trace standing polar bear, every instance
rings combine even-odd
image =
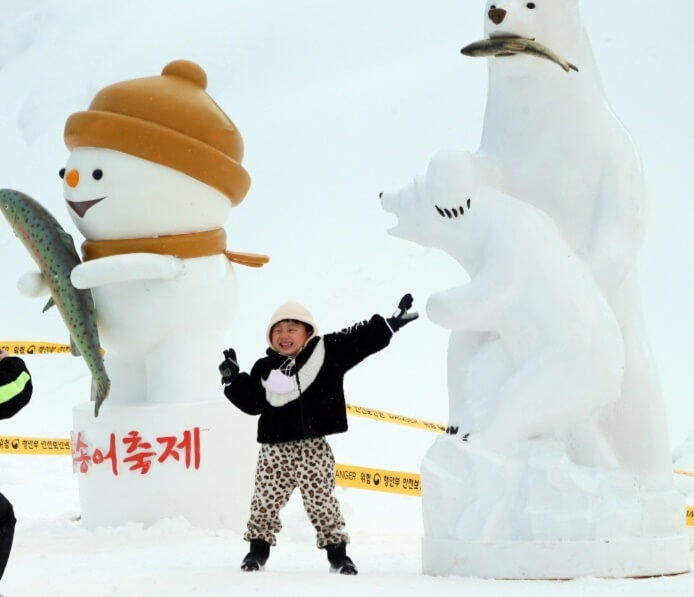
[[[383,196],[384,207],[400,216],[394,234],[449,251],[469,271],[471,283],[432,296],[426,308],[430,318],[450,330],[448,373],[451,424],[461,432],[437,438],[422,461],[423,569],[426,573],[499,578],[573,578],[579,576],[629,577],[677,573],[690,569],[681,497],[673,490],[664,407],[643,324],[635,264],[646,224],[646,194],[639,156],[629,136],[608,105],[580,15],[578,0],[500,0],[486,3],[484,39],[463,48],[466,55],[489,55],[487,103],[481,141],[476,156],[442,154],[433,159],[426,177],[393,196]]]
[[[502,0],[486,3],[484,37],[509,36],[530,37],[578,67],[578,72],[564,72],[553,63],[520,53],[488,59],[488,96],[479,153],[495,164],[501,174],[503,188],[514,196],[543,210],[553,219],[572,251],[586,263],[618,319],[624,340],[626,360],[620,399],[603,413],[602,425],[622,468],[638,475],[644,491],[670,490],[672,482],[664,405],[643,322],[636,264],[646,225],[646,187],[638,153],[629,135],[608,105],[587,35],[582,25],[578,0],[540,0],[530,3],[519,0]]]
[[[461,395],[451,401],[450,424],[469,436],[469,444],[508,454],[522,441],[539,436],[564,439],[572,462],[593,466],[612,466],[615,460],[596,426],[598,409],[618,399],[624,360],[621,332],[612,312],[584,264],[571,252],[551,219],[541,211],[498,190],[495,171],[485,161],[468,152],[444,151],[434,156],[424,176],[395,194],[382,194],[383,209],[398,216],[398,225],[389,231],[392,235],[441,249],[456,259],[471,276],[470,283],[432,295],[427,304],[427,315],[435,323],[452,330],[453,336],[471,334],[479,340],[477,352],[462,355],[451,350],[449,367],[462,377]]]

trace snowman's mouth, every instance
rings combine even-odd
[[[84,216],[89,209],[104,199],[106,197],[102,197],[96,199],[84,201],[76,202],[66,200],[71,209],[81,218]]]

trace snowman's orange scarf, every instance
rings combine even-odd
[[[98,258],[127,253],[151,253],[171,255],[181,258],[192,258],[223,254],[232,262],[253,267],[261,267],[269,261],[269,257],[261,254],[241,253],[226,250],[226,233],[224,229],[218,228],[213,230],[192,233],[143,238],[92,241],[85,241],[82,245],[82,254],[85,261]]]

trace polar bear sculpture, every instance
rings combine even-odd
[[[533,3],[517,0],[486,2],[484,36],[515,35],[534,39],[577,66],[579,71],[566,73],[550,62],[522,54],[489,58],[487,102],[479,154],[489,158],[501,171],[503,188],[512,195],[545,211],[556,223],[574,254],[585,260],[619,321],[625,343],[626,365],[620,400],[603,413],[603,426],[621,465],[638,475],[643,489],[658,491],[671,489],[670,456],[663,400],[643,323],[636,263],[646,224],[646,187],[638,154],[631,138],[607,102],[592,50],[580,18],[579,0],[542,0]]]
[[[573,462],[594,466],[610,466],[616,463],[597,426],[598,410],[618,398],[624,361],[622,337],[616,320],[585,265],[570,250],[547,214],[496,189],[494,173],[481,159],[467,152],[447,151],[434,156],[424,178],[418,178],[396,195],[382,194],[382,207],[398,216],[398,225],[390,231],[392,235],[441,249],[456,259],[471,276],[470,283],[438,293],[429,298],[426,312],[431,320],[455,333],[472,333],[495,345],[492,358],[483,350],[465,360],[454,354],[467,376],[464,392],[452,406],[450,424],[471,443],[505,455],[516,450],[521,441],[540,436],[563,438],[569,442],[568,453]],[[481,375],[485,382],[480,386],[480,369],[493,370],[495,375]]]
[[[445,151],[434,156],[425,175],[395,194],[381,193],[383,208],[399,217],[390,234],[446,251],[467,270],[471,282],[433,295],[426,304],[429,319],[451,330],[449,354],[450,416],[450,434],[439,437],[423,458],[422,471],[424,529],[423,564],[424,572],[504,578],[570,578],[583,575],[624,576],[680,572],[688,568],[680,498],[673,493],[644,494],[637,474],[621,467],[599,424],[599,413],[619,398],[624,364],[624,346],[617,320],[586,264],[573,253],[552,219],[544,212],[499,190],[500,175],[490,160],[465,152]]]
[[[469,272],[471,283],[433,296],[426,308],[431,319],[451,329],[448,359],[448,387],[452,434],[437,438],[422,462],[423,568],[426,573],[503,578],[571,578],[585,575],[619,577],[678,573],[689,570],[683,499],[673,490],[664,407],[642,320],[636,262],[646,223],[646,193],[640,161],[631,139],[607,103],[589,42],[581,22],[578,0],[500,1],[486,3],[485,36],[491,38],[465,46],[466,55],[489,55],[487,107],[477,159],[455,165],[455,157],[436,157],[425,179],[405,188],[397,200],[386,195],[383,207],[393,206],[401,221],[394,233],[449,251]],[[477,193],[500,213],[492,228],[479,226],[485,240],[451,231],[476,222]],[[421,220],[411,221],[424,195],[440,209],[440,239]],[[612,351],[606,361],[594,360],[591,373],[588,355],[577,356],[580,350]],[[554,289],[541,270],[547,266],[561,283]],[[537,271],[521,265],[533,247]],[[527,367],[534,355],[541,355],[547,367]],[[498,248],[513,267],[489,267],[500,259]],[[590,343],[608,318],[607,337]],[[621,386],[614,376],[615,365],[624,362]],[[533,236],[547,240],[547,247],[528,245]],[[577,317],[586,326],[579,330],[565,324]],[[598,401],[600,381],[611,391]],[[615,349],[615,320],[623,343]],[[518,210],[517,218],[501,217],[512,208]],[[544,414],[540,404],[548,405],[553,392],[555,401]],[[562,71],[554,62],[577,66]],[[471,260],[473,245],[482,256]],[[517,317],[499,317],[504,311]]]

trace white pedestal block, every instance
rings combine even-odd
[[[647,577],[689,572],[689,557],[686,534],[671,537],[600,541],[525,541],[469,542],[424,538],[422,543],[423,563],[423,572],[430,575],[443,576],[453,575],[457,576],[502,579],[570,579],[587,576],[610,578]]]
[[[227,528],[241,532],[248,517],[257,453],[256,420],[241,413],[221,398],[213,401],[174,403],[105,404],[98,418],[93,415],[94,403],[80,404],[73,409],[73,468],[78,477],[82,524],[88,529],[138,522],[148,525],[164,518],[183,517],[193,525],[205,528]]]
[[[513,455],[504,457],[449,436],[440,436],[428,450],[422,464],[422,503],[425,534],[422,545],[423,572],[434,575],[453,575],[505,579],[567,579],[585,576],[612,578],[655,576],[688,572],[690,567],[688,541],[685,525],[686,511],[683,496],[672,488],[658,492],[643,490],[634,474],[616,469],[577,465],[568,459],[564,444],[555,440],[536,438],[521,445]]]

